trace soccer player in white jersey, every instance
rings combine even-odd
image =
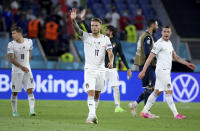
[[[105,57],[107,51],[108,53],[109,58],[110,62],[108,64],[108,68],[112,68],[113,66],[113,59],[114,59],[112,51],[112,46],[109,38],[108,37],[101,34],[100,33],[102,22],[100,19],[96,18],[92,19],[91,22],[91,29],[92,33],[88,33],[81,30],[75,20],[77,16],[77,10],[73,8],[71,14],[72,23],[75,30],[83,41],[84,43],[85,62],[84,77],[85,84],[86,90],[88,94],[88,100],[87,100],[89,111],[88,117],[86,121],[88,123],[93,123],[97,124],[98,122],[96,115],[96,110],[98,106],[100,93],[105,90]]]
[[[34,84],[33,77],[30,66],[31,52],[33,45],[32,40],[30,39],[23,38],[22,33],[22,29],[19,27],[15,25],[11,27],[11,29],[13,41],[9,42],[7,51],[10,61],[12,64],[12,88],[11,103],[13,114],[14,117],[19,116],[18,112],[17,111],[17,94],[22,91],[22,86],[23,84],[24,88],[28,94],[28,98],[30,110],[30,116],[35,116],[36,114],[34,110],[35,99],[33,94]]]
[[[169,40],[171,35],[171,28],[168,26],[164,26],[162,29],[162,37],[155,43],[153,48],[147,60],[146,61],[142,71],[138,74],[139,79],[142,79],[145,75],[146,70],[149,65],[154,57],[156,56],[157,60],[156,69],[156,80],[154,92],[150,95],[144,108],[142,112],[140,113],[143,113],[143,117],[148,118],[156,118],[150,114],[149,111],[152,106],[155,102],[156,98],[162,93],[163,90],[165,93],[165,99],[174,116],[175,119],[184,119],[187,117],[178,113],[175,105],[173,99],[172,95],[173,91],[171,83],[171,74],[172,58],[176,60],[178,62],[185,65],[189,68],[193,70],[195,67],[195,65],[186,61],[178,56],[175,52],[172,45],[171,41]]]

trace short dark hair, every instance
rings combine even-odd
[[[11,26],[11,32],[14,31],[18,32],[19,33],[23,33],[23,32],[22,28],[18,26],[15,24]]]
[[[107,29],[112,32],[112,33],[115,38],[116,34],[116,28],[114,26],[110,25],[106,26]]]
[[[99,22],[102,26],[102,20],[99,18],[92,18],[91,22],[92,21]]]
[[[172,28],[168,25],[166,25],[161,28],[170,28],[168,29]]]
[[[151,27],[151,25],[155,23],[157,20],[155,19],[150,19],[149,21],[148,19],[147,26],[150,27]]]

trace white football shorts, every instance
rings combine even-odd
[[[32,88],[33,90],[35,86],[33,78],[32,72],[29,71],[28,73],[16,73],[12,72],[12,92],[21,92],[22,90],[22,86],[24,86],[25,91],[28,91],[26,90]]]
[[[105,71],[101,71],[95,70],[85,69],[84,72],[85,89],[86,92],[90,90],[94,90],[103,92],[104,90],[105,92]]]
[[[167,69],[166,70],[160,69],[158,69],[154,72],[156,72],[156,76],[155,89],[160,90],[158,91],[163,91],[174,90],[172,89],[171,80],[171,70]]]

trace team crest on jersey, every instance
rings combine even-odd
[[[25,49],[25,46],[23,46],[23,49]]]

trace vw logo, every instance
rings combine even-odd
[[[193,76],[186,74],[182,74],[184,75],[179,75],[172,81],[172,85],[174,90],[173,96],[177,101],[184,102],[190,102],[194,100],[197,96],[199,92],[199,86],[197,81]]]

